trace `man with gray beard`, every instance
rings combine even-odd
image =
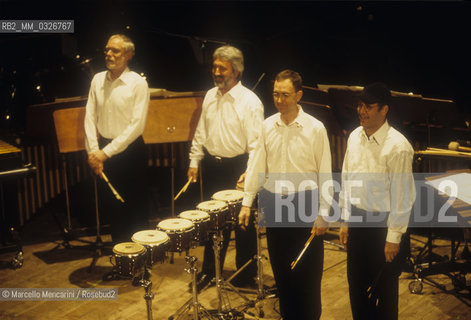
[[[227,189],[235,189],[236,183],[244,182],[246,169],[250,163],[264,116],[263,106],[259,98],[250,90],[241,84],[241,79],[244,68],[243,53],[238,49],[231,46],[223,46],[215,50],[213,57],[212,75],[216,86],[207,92],[202,105],[202,111],[192,143],[190,154],[190,165],[188,171],[188,177],[193,183],[197,181],[199,169],[202,168],[204,191],[207,198],[211,197],[215,192]],[[237,225],[235,229],[236,243],[236,265],[238,269],[256,254],[256,244],[255,229],[253,225],[246,232]],[[197,288],[200,290],[210,283],[215,275],[215,268],[214,253],[212,247],[212,240],[208,240],[205,247],[202,271],[198,276]],[[233,284],[237,286],[253,286],[257,263],[253,262],[234,279]],[[223,232],[224,242],[220,252],[221,272],[231,232],[231,228],[225,228]]]

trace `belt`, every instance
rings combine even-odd
[[[204,151],[205,156],[203,157],[209,160],[218,164],[220,164],[231,161],[237,160],[241,158],[248,158],[248,154],[245,153],[231,158],[224,157],[211,155],[205,148]]]

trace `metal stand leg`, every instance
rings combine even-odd
[[[63,155],[62,164],[63,162],[63,169],[64,183],[65,191],[66,203],[67,223],[67,231],[70,232],[72,228],[71,227],[71,223],[70,204],[69,193],[68,184],[66,160],[65,155]]]
[[[97,179],[95,175],[94,177],[94,190],[95,202],[96,222],[97,234],[96,239],[94,245],[94,255],[90,266],[89,267],[88,272],[92,272],[96,264],[98,259],[103,255],[103,252],[104,244],[101,238],[101,231],[100,218],[98,206],[98,200]]]
[[[175,175],[174,156],[174,145],[175,144],[171,143],[171,161],[170,159],[171,167],[171,216],[174,217],[175,217],[175,199],[174,201],[175,195]]]
[[[263,260],[269,260],[262,252],[262,234],[259,227],[257,219],[253,222],[255,223],[257,242],[257,258],[256,256],[257,262],[257,285],[258,283],[257,297],[255,305],[258,310],[259,317],[264,317],[264,309],[263,311],[264,304],[263,300],[271,298],[276,298],[276,287],[272,288],[265,288],[263,277],[264,273],[263,268]],[[256,217],[259,216],[255,213]]]
[[[66,203],[66,207],[67,225],[65,228],[57,215],[54,210],[51,211],[54,219],[59,227],[61,231],[63,239],[62,243],[59,244],[54,250],[60,247],[68,248],[72,248],[69,241],[74,240],[79,241],[83,243],[92,244],[92,242],[75,238],[72,234],[71,210],[70,203],[70,199],[68,182],[67,167],[67,162],[66,155],[62,153],[62,167],[64,188]]]
[[[231,307],[230,303],[229,298],[226,292],[229,289],[237,294],[250,306],[254,305],[252,301],[240,293],[240,291],[230,283],[224,280],[221,273],[220,252],[223,243],[223,239],[222,230],[218,230],[217,232],[213,233],[213,249],[215,257],[215,271],[216,285],[218,300],[218,305],[217,314],[218,318],[223,319],[227,318],[226,315],[230,313],[232,314],[234,310]]]
[[[255,210],[254,214],[256,217],[254,221],[256,231],[257,247],[257,254],[232,275],[228,280],[229,281],[234,277],[254,260],[257,260],[257,290],[244,289],[244,291],[252,292],[257,294],[256,300],[247,305],[249,306],[247,307],[254,306],[258,309],[259,317],[264,317],[264,313],[263,308],[264,304],[262,300],[276,297],[276,288],[265,288],[263,277],[264,273],[263,268],[263,261],[268,259],[262,252],[262,238],[263,234],[260,232],[260,228],[257,219],[258,216]]]
[[[190,256],[186,255],[185,260],[188,266],[188,267],[184,270],[192,275],[192,298],[187,301],[183,306],[178,309],[176,313],[168,318],[168,320],[178,319],[185,314],[183,313],[193,307],[193,319],[198,320],[203,316],[209,319],[215,319],[211,315],[198,301],[198,294],[196,285],[197,279],[196,280],[198,270],[196,266],[197,258],[194,256]]]
[[[152,320],[153,319],[152,308],[152,301],[154,297],[154,295],[152,292],[152,283],[150,279],[150,273],[149,273],[147,265],[144,268],[144,273],[143,273],[138,281],[135,281],[138,279],[133,279],[133,285],[136,286],[140,286],[144,288],[145,289],[145,293],[144,298],[146,302],[147,312],[147,318],[148,320]]]

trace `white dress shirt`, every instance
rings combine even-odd
[[[342,172],[342,189],[340,202],[342,209],[342,218],[347,221],[351,216],[351,205],[363,210],[371,212],[389,212],[387,241],[393,243],[400,243],[401,237],[407,228],[412,207],[415,200],[415,189],[412,171],[412,162],[414,154],[414,150],[406,138],[386,122],[369,138],[361,126],[355,129],[349,136]]]
[[[123,151],[135,140],[143,133],[145,125],[150,98],[147,82],[144,78],[126,68],[120,76],[120,77],[112,81],[108,70],[95,75],[91,83],[86,109],[85,123],[86,145],[87,153],[99,151],[98,138],[98,134],[107,139],[112,139],[112,141],[102,149],[109,158]]]
[[[305,181],[313,181],[317,187],[329,188],[332,184],[331,167],[331,154],[326,130],[322,122],[303,112],[302,108],[298,105],[299,111],[297,116],[288,126],[282,121],[280,113],[271,116],[263,122],[262,131],[255,152],[253,160],[248,170],[244,188],[244,197],[242,205],[250,207],[261,186],[272,193],[278,193],[275,186],[282,181],[286,181],[294,186],[294,189],[287,188],[287,193],[302,191],[297,188]],[[327,215],[332,201],[320,196],[320,212],[323,216]],[[317,188],[307,186],[304,190],[312,190]]]
[[[238,82],[234,87],[223,95],[217,87],[210,89],[205,96],[202,107],[202,111],[192,143],[190,154],[190,167],[197,168],[204,155],[203,146],[211,155],[226,158],[231,158],[245,153],[249,153],[249,158],[248,163],[250,163],[256,145],[260,127],[264,117],[263,105],[259,98],[251,91]]]

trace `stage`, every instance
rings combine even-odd
[[[14,253],[5,253],[0,256],[2,270],[0,274],[1,288],[118,288],[118,300],[109,301],[0,301],[0,318],[5,319],[147,319],[147,314],[143,288],[133,286],[130,280],[103,281],[102,276],[111,270],[112,266],[107,255],[100,257],[91,274],[87,270],[92,262],[93,251],[83,243],[71,241],[72,248],[68,249],[58,246],[62,241],[59,230],[50,213],[51,206],[48,206],[24,227],[22,232],[24,244],[24,263],[22,267],[15,270],[8,268],[7,264]],[[399,283],[399,319],[439,319],[469,319],[470,308],[453,296],[425,283],[421,294],[411,294],[408,287],[411,280],[411,273],[402,273]],[[152,302],[153,319],[167,319],[177,311],[192,296],[188,289],[190,274],[184,271],[186,266],[184,254],[175,253],[173,265],[168,260],[154,265],[151,271],[152,291],[155,296]],[[346,274],[346,252],[333,245],[326,243],[322,287],[323,319],[351,319]],[[265,319],[279,319],[277,298],[268,298],[257,302],[257,306],[261,306]],[[218,304],[216,288],[212,286],[204,290],[198,296],[199,302],[207,309],[216,309]],[[234,240],[230,241],[223,276],[227,279],[235,270],[235,249]],[[274,281],[269,260],[264,260],[264,283],[270,287],[274,285]],[[233,292],[228,292],[231,307],[240,310],[244,308],[236,308],[245,302]],[[444,240],[436,240],[434,252],[448,253],[448,242]],[[452,285],[448,277],[443,274],[429,277],[451,289]],[[259,319],[259,309],[252,307],[245,309],[245,319]],[[190,254],[198,258],[198,267],[201,267],[203,246],[190,250]],[[426,238],[414,235],[411,248],[421,247]],[[267,256],[266,239],[262,237],[262,253]],[[257,294],[244,294],[250,300],[256,300]],[[338,243],[338,239],[328,235],[327,240]],[[87,236],[80,239],[94,241],[95,237]],[[103,235],[103,241],[109,241],[109,235]],[[193,319],[191,312],[183,319]]]

